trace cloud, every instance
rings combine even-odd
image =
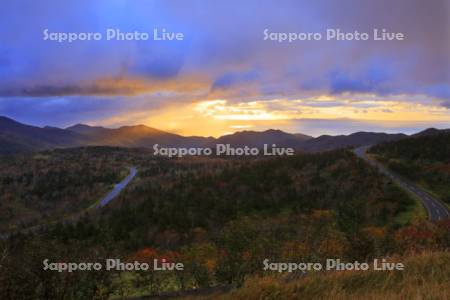
[[[336,70],[330,73],[329,77],[331,94],[337,93],[337,94],[346,92],[357,93],[370,93],[385,94],[391,91],[389,84],[394,78],[392,71],[388,69],[387,64],[382,62],[371,63],[371,64],[355,74],[350,74],[342,70]]]
[[[382,102],[391,100],[407,104],[428,106],[430,110],[450,108],[450,57],[448,1],[399,0],[395,1],[344,0],[339,2],[323,0],[313,1],[232,0],[219,3],[215,1],[106,1],[68,1],[44,0],[39,2],[8,1],[2,4],[0,15],[0,98],[0,107],[11,115],[32,117],[33,112],[20,105],[31,105],[39,110],[36,100],[41,101],[53,115],[40,114],[43,119],[38,123],[62,122],[59,116],[64,115],[67,123],[80,118],[65,111],[96,112],[100,118],[118,118],[128,114],[132,115],[140,109],[146,113],[157,106],[184,107],[198,101],[225,99],[231,105],[253,102],[265,102],[268,112],[286,110],[305,113],[326,109],[329,116],[357,109],[374,113],[373,109],[387,109]],[[62,43],[42,41],[42,30],[46,28],[55,32],[102,32],[111,27],[126,31],[140,31],[151,32],[155,28],[184,33],[184,41],[106,41]],[[384,28],[392,32],[403,32],[406,37],[405,41],[303,41],[284,43],[263,40],[264,28],[274,32],[323,32],[328,28],[338,28],[346,32],[370,32],[375,28]],[[369,109],[353,103],[371,100]],[[65,99],[69,104],[63,105],[48,98]],[[332,97],[327,101],[320,101],[321,96]],[[91,119],[96,120],[95,113],[88,113]],[[282,98],[286,103],[273,102]]]
[[[259,74],[257,70],[249,70],[251,71],[239,72],[229,72],[222,75],[217,78],[213,83],[211,90],[214,91],[218,89],[227,89],[231,88],[236,85],[240,84],[244,84],[256,81],[259,77]]]
[[[112,86],[96,85],[94,84],[85,86],[67,85],[60,86],[44,85],[18,88],[14,89],[14,88],[0,90],[0,95],[3,97],[48,97],[63,96],[80,95],[78,96],[87,95],[91,96],[94,95],[131,95],[143,90],[139,88],[137,90],[135,86]]]
[[[445,107],[450,109],[450,85],[448,84],[438,84],[427,87],[427,93],[439,99],[441,99],[441,104]]]
[[[124,96],[135,96],[152,93],[163,92],[169,92],[176,93],[180,92],[187,93],[192,93],[201,92],[206,93],[208,86],[201,78],[193,78],[182,80],[147,80],[135,78],[133,79],[104,79],[93,82],[81,83],[81,85],[40,85],[19,87],[15,86],[0,88],[0,97],[47,97],[70,96],[113,96],[117,95]]]

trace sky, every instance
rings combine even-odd
[[[316,136],[323,134],[346,134],[358,131],[377,131],[413,133],[429,127],[450,128],[450,0],[424,1],[420,0],[374,1],[359,0],[325,1],[252,0],[204,1],[101,0],[95,1],[18,0],[3,2],[0,12],[0,114],[28,124],[64,127],[79,123],[112,127],[141,124],[185,135],[217,136],[241,130],[262,130],[273,128]],[[48,33],[102,33],[102,40],[67,41],[44,40],[46,28]],[[322,33],[322,40],[284,41],[265,39],[265,31],[271,33],[315,33]],[[151,37],[147,40],[106,40],[106,29],[117,29],[123,32],[146,32]],[[327,40],[325,34],[330,28],[344,33],[365,32],[371,36],[368,40]],[[376,41],[372,38],[374,29],[403,34],[405,39]],[[160,32],[183,33],[183,40],[153,40],[154,29]]]

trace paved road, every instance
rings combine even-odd
[[[427,192],[415,184],[408,181],[402,178],[398,175],[389,170],[384,166],[380,163],[372,159],[367,156],[366,151],[372,146],[363,146],[352,150],[356,155],[378,169],[382,173],[398,184],[403,188],[418,197],[426,209],[430,220],[435,221],[450,218],[450,213],[448,209],[442,203]]]
[[[137,169],[134,167],[130,167],[130,174],[123,180],[119,183],[115,185],[114,189],[109,192],[100,202],[95,208],[100,208],[106,205],[118,195],[130,182],[137,174]],[[41,224],[37,225],[27,228],[21,229],[15,232],[16,233],[20,232],[22,233],[39,232],[42,228],[47,228],[49,224]],[[84,211],[65,218],[62,222],[65,223],[72,223],[78,221],[79,217],[84,215]],[[8,238],[12,233],[0,233],[0,240]]]
[[[115,185],[114,189],[112,190],[102,199],[97,207],[102,207],[106,205],[118,195],[129,183],[135,176],[137,174],[137,170],[135,167],[131,167],[130,170],[130,174],[123,180],[119,183]]]

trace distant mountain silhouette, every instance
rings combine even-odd
[[[11,153],[16,152],[36,150],[59,147],[71,147],[86,143],[87,139],[83,136],[77,133],[54,127],[46,127],[42,128],[23,124],[8,118],[0,116],[0,153]]]
[[[291,147],[301,151],[312,152],[326,151],[341,148],[378,144],[384,142],[402,139],[409,136],[402,134],[395,134],[364,132],[359,132],[348,135],[340,135],[336,136],[324,135],[315,138],[300,133],[292,134],[272,129],[260,132],[254,131],[244,131],[222,136],[216,139],[211,137],[183,136],[163,131],[143,125],[125,126],[114,129],[97,126],[91,126],[83,124],[78,124],[64,129],[53,127],[38,127],[23,124],[9,118],[0,116],[0,154],[33,151],[48,149],[98,145],[105,146],[138,147],[151,147],[155,144],[168,147],[213,147],[217,144],[229,144],[234,147],[245,146],[262,148],[264,144],[275,144],[281,147]],[[413,135],[413,137],[433,134],[449,130],[428,129]]]
[[[308,140],[299,147],[304,151],[311,152],[324,151],[336,149],[341,148],[362,146],[363,145],[372,145],[384,142],[397,140],[408,137],[407,135],[403,134],[389,134],[385,133],[363,132],[358,132],[348,135],[340,135],[336,136],[324,135],[318,137],[314,139]]]
[[[450,133],[450,129],[443,129],[430,128],[426,129],[411,136],[416,137],[430,136],[443,133]]]
[[[66,130],[82,134],[88,138],[90,145],[103,145],[129,147],[151,147],[155,144],[160,144],[165,146],[178,147],[197,147],[202,146],[209,142],[212,138],[198,137],[185,137],[180,135],[169,133],[143,125],[129,126],[124,126],[116,129],[112,129],[101,127],[93,127],[82,124],[78,124],[74,126],[66,128]]]
[[[91,136],[101,134],[106,134],[110,129],[99,126],[91,126],[83,124],[77,124],[66,128],[66,130],[72,131],[81,134]]]
[[[297,147],[303,142],[312,138],[313,137],[301,134],[291,134],[278,130],[270,129],[262,132],[252,131],[243,131],[223,136],[215,140],[211,144],[211,146],[218,144],[229,144],[234,147],[238,147],[247,146],[251,147],[262,148],[266,144],[275,144],[281,147]]]

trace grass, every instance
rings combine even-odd
[[[417,166],[418,172],[422,174],[422,180],[413,180],[412,178],[408,178],[408,174],[399,174],[406,178],[430,194],[442,204],[450,210],[450,203],[444,199],[450,194],[450,187],[446,182],[442,183],[430,182],[425,179],[427,175],[422,169],[421,166]],[[412,162],[401,159],[395,158],[387,158],[380,155],[372,153],[368,155],[373,159],[381,163],[387,167],[389,164],[406,165],[410,164]]]
[[[400,225],[405,225],[409,223],[414,220],[420,219],[422,220],[427,218],[427,212],[420,199],[413,193],[408,190],[403,189],[401,186],[394,182],[398,187],[406,192],[414,201],[414,205],[411,205],[406,211],[399,214],[395,219],[394,223]],[[442,203],[442,204],[450,209],[450,205],[441,200],[439,196],[434,192],[429,189],[429,188],[424,186],[422,182],[415,182],[418,186],[430,194],[436,199]],[[370,153],[369,156],[372,160],[377,161],[382,163],[386,168],[388,164],[388,160],[379,155]]]
[[[446,202],[442,200],[442,196],[444,193],[443,189],[437,191],[435,187],[435,190],[431,190],[429,186],[424,184],[425,183],[418,182],[417,185],[427,192],[437,200],[443,205],[449,209],[450,209],[450,203]]]
[[[407,190],[405,190],[396,183],[395,183],[398,187],[400,189],[404,190],[408,195],[414,202],[415,203],[409,206],[408,206],[407,210],[397,215],[394,221],[394,224],[401,226],[407,225],[413,221],[418,220],[426,220],[427,218],[427,213],[426,209],[423,205],[419,198],[414,194]]]
[[[396,260],[404,263],[405,271],[380,271],[370,270],[366,271],[322,272],[310,273],[306,276],[298,279],[290,279],[287,275],[277,276],[254,277],[247,280],[243,287],[227,293],[205,297],[201,299],[237,300],[252,299],[355,299],[371,299],[375,300],[382,299],[398,300],[403,299],[448,299],[450,292],[450,253],[446,252],[433,253],[429,252]]]
[[[147,297],[145,296],[156,294],[158,289],[169,293],[179,290],[180,287],[176,280],[176,275],[168,271],[161,273],[156,272],[154,276],[155,283],[159,281],[165,284],[155,284],[152,291],[148,277],[143,278],[139,278],[139,275],[135,272],[120,272],[113,280],[113,285],[115,288],[114,292],[110,295],[109,299],[113,300],[118,299],[142,299],[139,297]]]
[[[397,188],[407,193],[407,195],[415,202],[410,206],[403,212],[398,214],[395,219],[393,223],[400,226],[403,226],[408,224],[415,220],[423,220],[427,219],[427,213],[426,209],[423,205],[419,198],[414,194],[400,186],[397,182],[393,181]],[[368,154],[368,157],[374,161],[377,161],[385,165],[385,161],[379,155],[373,154]]]

